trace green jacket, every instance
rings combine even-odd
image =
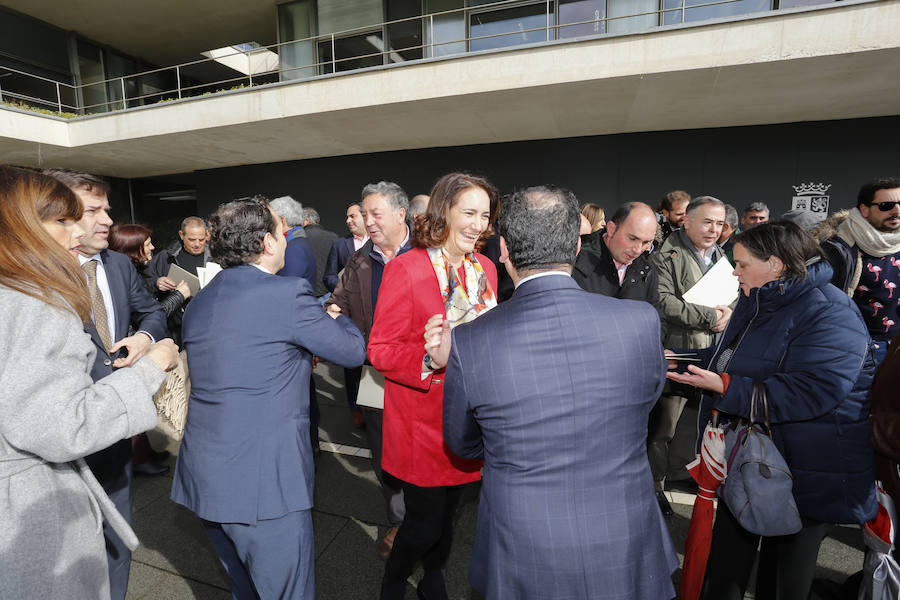
[[[701,349],[714,345],[715,335],[711,330],[717,320],[717,311],[713,308],[685,302],[681,297],[702,277],[704,272],[693,255],[683,230],[679,230],[668,236],[658,251],[654,252],[651,256],[658,270],[659,282],[659,298],[661,311],[666,321],[666,337],[664,342],[665,348]],[[723,255],[721,248],[717,246],[715,256],[717,262]]]

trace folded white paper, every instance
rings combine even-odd
[[[702,278],[683,295],[683,301],[690,303],[710,307],[722,305],[730,305],[739,295],[739,285],[738,278],[733,275],[733,267],[726,257],[722,257],[706,272]]]

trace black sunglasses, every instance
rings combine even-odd
[[[887,201],[885,202],[878,202],[866,203],[870,206],[877,206],[880,211],[887,212],[893,209],[895,206],[900,205],[900,201]]]

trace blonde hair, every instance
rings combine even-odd
[[[84,274],[73,256],[50,237],[41,222],[63,219],[79,220],[82,215],[81,205],[74,193],[66,186],[52,177],[28,170],[0,165],[0,284],[74,314],[84,323],[89,322],[91,307]]]
[[[585,216],[590,223],[592,233],[602,228],[605,224],[605,212],[603,208],[596,204],[592,203],[586,203],[581,208],[581,214]]]

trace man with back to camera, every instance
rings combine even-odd
[[[574,195],[558,188],[536,187],[517,192],[501,206],[499,226],[502,259],[516,287],[511,299],[451,333],[447,324],[429,322],[424,347],[438,367],[447,365],[443,406],[445,443],[454,454],[467,458],[485,458],[484,475],[469,575],[470,584],[490,600],[542,598],[633,600],[655,600],[674,597],[671,575],[679,564],[662,517],[656,507],[645,448],[647,417],[662,388],[665,371],[657,310],[643,302],[619,300],[582,291],[570,276],[578,242],[579,212]]]
[[[900,330],[900,314],[898,310],[900,278],[900,178],[878,178],[865,183],[859,191],[856,208],[850,210],[846,217],[828,220],[837,222],[836,227],[825,230],[821,235],[827,238],[820,244],[834,270],[832,283],[850,295],[854,300],[866,323],[873,341],[876,362],[880,363],[885,357],[891,340]]]
[[[725,219],[725,204],[712,196],[699,196],[687,206],[683,229],[672,233],[652,257],[658,271],[660,304],[665,321],[666,333],[665,348],[700,349],[713,345],[717,334],[725,329],[733,309],[727,306],[709,307],[685,302],[683,296],[724,255],[716,243],[721,234]],[[669,516],[674,513],[664,493],[666,476],[669,470],[683,467],[683,465],[670,465],[670,445],[675,435],[677,425],[688,399],[696,397],[693,388],[667,382],[664,392],[651,413],[648,436],[648,452],[659,505],[664,515]]]
[[[269,202],[270,207],[279,218],[285,231],[286,245],[284,266],[277,275],[302,277],[308,281],[312,287],[315,287],[316,275],[316,266],[315,257],[309,245],[302,225],[303,219],[303,206],[290,196],[281,196]]]
[[[108,183],[93,175],[68,169],[48,169],[43,172],[57,179],[74,192],[83,208],[83,216],[79,223],[86,233],[81,239],[79,261],[86,274],[92,301],[92,324],[86,329],[98,350],[90,375],[95,382],[112,373],[114,369],[131,365],[144,355],[152,343],[165,337],[166,323],[164,310],[146,291],[130,259],[126,256],[108,249],[108,235],[111,224]],[[133,519],[132,488],[131,439],[124,439],[106,449],[84,458],[118,510],[130,525]],[[124,600],[129,580],[131,551],[104,519],[103,527],[106,544],[112,600]],[[127,336],[133,322],[137,333]],[[122,356],[122,349],[127,349],[127,356]]]
[[[362,216],[370,239],[349,259],[340,282],[326,305],[328,312],[347,315],[355,322],[367,340],[372,327],[384,267],[389,261],[411,249],[409,228],[407,224],[408,197],[397,183],[382,181],[366,185],[362,191]],[[372,453],[373,468],[380,483],[387,505],[388,521],[391,526],[379,544],[378,552],[385,559],[389,554],[399,526],[403,521],[405,510],[402,491],[398,481],[381,470],[383,410],[369,407],[362,409]],[[345,369],[346,394],[356,402],[361,369]]]
[[[319,213],[313,208],[306,206],[303,210],[303,226],[308,243],[316,262],[316,277],[315,294],[323,305],[331,293],[326,287],[324,279],[327,259],[333,244],[338,238],[337,234],[321,227]]]
[[[360,332],[350,319],[325,314],[305,279],[275,275],[283,266],[286,243],[282,223],[261,198],[245,198],[220,206],[212,217],[212,249],[223,269],[195,298],[185,313],[183,332],[192,380],[189,411],[170,498],[199,516],[230,579],[233,598],[292,598],[314,600],[314,554],[311,512],[315,471],[310,441],[308,392],[313,354],[345,367],[357,366],[365,360],[365,344]]]

